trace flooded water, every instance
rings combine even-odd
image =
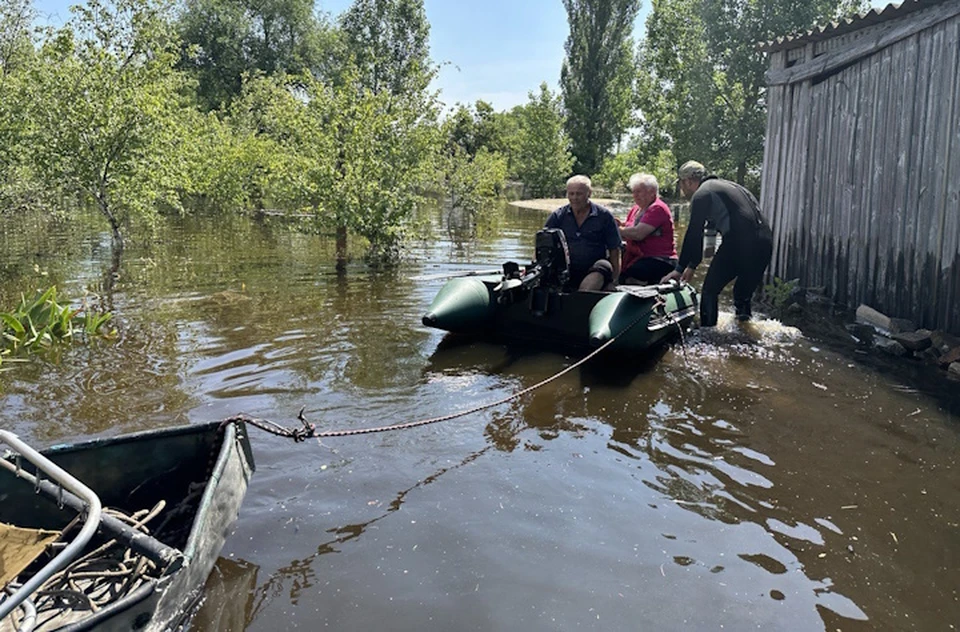
[[[950,393],[927,392],[849,350],[837,349],[768,318],[737,328],[726,308],[717,332],[699,333],[636,363],[608,364],[601,358],[518,400],[465,418],[412,430],[296,444],[251,428],[257,471],[191,628],[197,630],[735,630],[954,630],[960,621],[960,426]],[[224,418],[241,412],[292,427],[301,408],[321,430],[361,428],[443,415],[504,398],[571,365],[577,358],[476,342],[462,345],[420,325],[420,317],[443,281],[410,278],[531,258],[534,233],[547,214],[506,208],[486,240],[464,241],[457,223],[435,210],[433,237],[410,247],[410,260],[399,272],[378,276],[355,262],[344,279],[333,272],[332,245],[318,237],[244,219],[187,220],[163,227],[147,244],[129,246],[109,304],[116,314],[119,340],[70,349],[58,357],[12,365],[0,377],[0,424],[39,444]],[[1,299],[9,306],[21,290],[55,283],[71,297],[99,284],[110,260],[107,238],[84,227],[2,217]]]

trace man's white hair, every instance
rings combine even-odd
[[[658,181],[654,175],[646,173],[635,173],[629,177],[627,187],[632,192],[637,188],[641,186],[653,190],[654,193],[658,195],[659,191]]]
[[[568,179],[566,184],[568,188],[572,184],[581,184],[586,186],[588,193],[592,193],[592,183],[589,177],[582,175],[575,175]]]

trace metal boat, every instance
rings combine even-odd
[[[0,441],[9,448],[0,463],[0,559],[4,592],[0,598],[0,632],[41,630],[156,631],[176,629],[187,621],[201,595],[203,586],[218,557],[230,525],[236,518],[255,465],[245,424],[213,422],[56,446],[37,452],[9,431],[0,430]]]

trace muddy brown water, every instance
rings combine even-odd
[[[951,394],[926,392],[893,373],[766,317],[740,329],[725,308],[717,332],[693,332],[685,341],[631,364],[596,361],[513,403],[447,423],[401,432],[297,444],[253,430],[256,473],[191,628],[198,631],[324,629],[347,630],[954,630],[960,621],[960,479],[956,471],[960,430]],[[333,273],[331,244],[271,222],[192,219],[162,226],[149,243],[129,246],[110,304],[116,315],[120,338],[14,366],[0,375],[0,423],[38,445],[222,418],[241,412],[293,425],[300,407],[321,429],[359,428],[441,415],[505,397],[571,365],[576,358],[479,342],[456,342],[420,325],[420,317],[443,281],[409,278],[531,258],[533,235],[546,213],[506,207],[487,239],[469,240],[461,224],[432,210],[433,237],[411,245],[409,262],[396,274],[377,275],[354,263],[345,279]],[[73,297],[98,281],[109,263],[109,242],[87,227],[5,217],[0,271],[4,306],[24,288],[54,283]]]

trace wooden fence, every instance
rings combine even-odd
[[[864,302],[890,315],[914,320],[918,325],[960,333],[960,0],[952,0],[923,7],[835,37],[802,38],[772,47],[768,84],[768,119],[761,202],[774,230],[774,257],[770,273],[785,279],[799,278],[804,286],[823,286],[836,301],[853,307]]]

